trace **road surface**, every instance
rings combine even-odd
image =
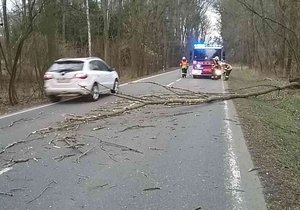
[[[171,107],[155,106],[135,110],[120,116],[82,125],[73,130],[56,132],[45,135],[44,138],[16,145],[5,150],[0,156],[0,209],[28,209],[32,210],[49,209],[167,209],[189,210],[198,209],[228,210],[243,209],[266,209],[261,185],[255,171],[252,161],[246,146],[233,103],[229,101],[203,105]],[[4,149],[7,145],[26,138],[31,132],[51,126],[55,126],[69,114],[81,115],[97,113],[99,109],[110,108],[116,104],[117,97],[104,95],[97,103],[86,103],[78,99],[54,104],[49,104],[0,117],[0,148]],[[197,91],[212,92],[225,92],[227,86],[225,82],[206,79],[179,78],[181,73],[177,70],[145,78],[138,82],[151,81],[170,86],[186,88]],[[161,94],[167,91],[157,86],[141,83],[121,85],[121,91],[131,95]],[[68,148],[67,144],[83,146],[78,149]],[[72,155],[62,160],[54,158],[67,154]],[[115,144],[104,144],[100,140],[108,142]],[[79,156],[86,152],[86,156]]]

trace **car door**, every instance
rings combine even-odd
[[[92,78],[93,83],[94,82],[97,82],[99,87],[99,91],[101,92],[105,92],[107,88],[104,87],[105,79],[102,74],[101,68],[98,62],[98,60],[93,60],[89,62],[89,74]]]
[[[109,85],[110,83],[112,90],[114,87],[115,79],[119,79],[118,78],[116,71],[111,68],[107,63],[103,62],[102,63],[104,64],[107,69],[109,73]]]
[[[99,66],[100,70],[101,74],[100,72],[102,78],[101,80],[103,85],[109,89],[113,89],[114,81],[112,78],[112,73],[109,67],[103,62],[99,60],[97,60],[97,65]]]

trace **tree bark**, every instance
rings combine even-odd
[[[91,36],[91,32],[90,17],[89,4],[89,0],[86,0],[86,11],[87,23],[88,43],[88,54],[90,58],[92,55]]]
[[[103,15],[104,25],[103,33],[104,49],[104,58],[107,62],[108,61],[108,57],[109,43],[109,32],[110,22],[109,5],[109,1],[111,0],[102,0]]]

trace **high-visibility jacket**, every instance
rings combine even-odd
[[[188,68],[189,64],[188,65],[188,61],[181,61],[180,63],[180,67],[184,69],[184,68]]]

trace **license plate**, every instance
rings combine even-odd
[[[57,79],[57,82],[60,83],[69,83],[70,81],[70,79],[64,78],[60,78],[62,79]]]

